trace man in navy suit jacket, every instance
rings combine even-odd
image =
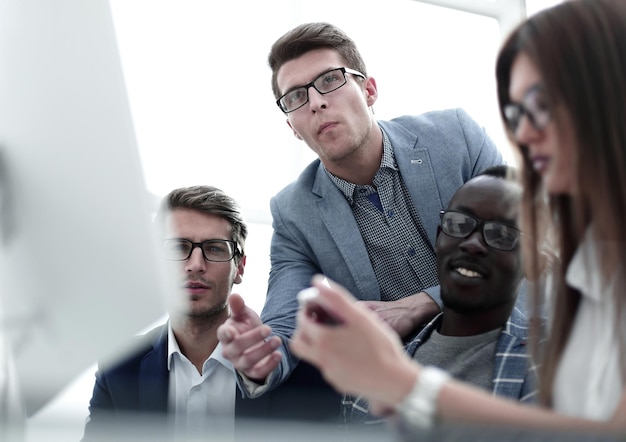
[[[372,110],[378,96],[376,81],[367,74],[365,65],[354,42],[341,30],[328,23],[306,23],[291,30],[274,43],[269,56],[274,95],[292,133],[308,145],[319,157],[306,168],[297,180],[278,193],[271,202],[274,230],[271,247],[271,268],[266,301],[261,317],[239,303],[236,312],[218,331],[225,355],[237,369],[240,388],[250,397],[258,397],[288,381],[295,387],[292,399],[284,409],[291,415],[299,409],[301,418],[325,419],[339,416],[339,397],[323,382],[318,372],[292,355],[288,343],[294,329],[298,306],[296,294],[309,285],[313,275],[321,273],[338,282],[371,307],[403,337],[420,325],[426,323],[440,311],[439,287],[433,248],[439,213],[462,184],[483,169],[503,162],[501,155],[483,129],[462,109],[431,112],[420,116],[406,116],[387,121],[377,121]],[[312,407],[310,401],[322,391],[329,394]],[[271,326],[272,336],[267,338],[267,326]],[[278,388],[276,394],[281,395],[287,389]]]
[[[263,402],[244,399],[237,391],[234,370],[230,362],[223,358],[216,333],[217,327],[229,317],[228,298],[234,285],[242,281],[246,259],[244,252],[247,229],[236,202],[217,188],[206,186],[194,186],[173,190],[163,200],[156,219],[165,234],[162,251],[164,259],[171,260],[179,269],[180,292],[174,293],[168,303],[169,321],[139,337],[134,352],[112,366],[100,367],[97,373],[83,440],[108,440],[140,434],[145,440],[157,438],[228,438],[234,432],[234,415],[248,417],[253,415],[253,408]]]

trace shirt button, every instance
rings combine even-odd
[[[393,210],[389,210],[387,213],[388,217],[392,218],[394,216],[394,212]]]
[[[416,254],[415,249],[411,247],[412,248],[409,248],[407,252],[409,256],[414,256]]]

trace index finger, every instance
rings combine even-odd
[[[231,317],[236,320],[241,316],[245,315],[246,311],[246,307],[244,299],[240,295],[233,293],[228,297],[228,301],[230,309]]]
[[[347,291],[344,287],[337,283],[326,278],[316,275],[312,281],[312,286],[316,288],[319,292],[319,302],[328,312],[340,321],[347,321],[357,307],[356,298]]]

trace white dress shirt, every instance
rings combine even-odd
[[[233,440],[236,387],[235,373],[231,363],[223,358],[221,347],[219,343],[213,352],[203,364],[201,375],[195,367],[181,352],[170,325],[168,331],[168,367],[170,374],[169,409],[174,412],[175,418],[176,440]]]
[[[568,268],[566,278],[568,284],[580,290],[582,297],[577,315],[556,374],[553,392],[555,410],[564,414],[598,420],[608,420],[613,414],[623,394],[624,386],[619,363],[620,353],[620,345],[615,335],[616,329],[615,305],[612,292],[615,288],[615,280],[606,281],[599,267],[598,252],[588,229]],[[626,333],[626,312],[622,313],[620,333]],[[621,352],[626,351],[623,347]]]

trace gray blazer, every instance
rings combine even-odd
[[[341,284],[361,300],[380,300],[380,288],[350,206],[341,192],[329,178],[319,160],[314,160],[302,173],[299,178],[279,192],[270,202],[274,230],[271,246],[271,268],[266,301],[260,318],[283,340],[282,352],[284,356],[280,366],[273,374],[270,383],[272,388],[284,381],[298,362],[288,349],[288,341],[294,330],[298,304],[296,298],[298,291],[309,286],[313,275],[321,273]],[[440,210],[446,207],[453,193],[466,181],[487,167],[504,163],[501,154],[482,128],[461,109],[430,112],[419,116],[404,116],[388,121],[378,121],[380,126],[390,140],[400,172],[427,233],[430,243],[434,245]],[[425,290],[440,304],[439,286]]]

